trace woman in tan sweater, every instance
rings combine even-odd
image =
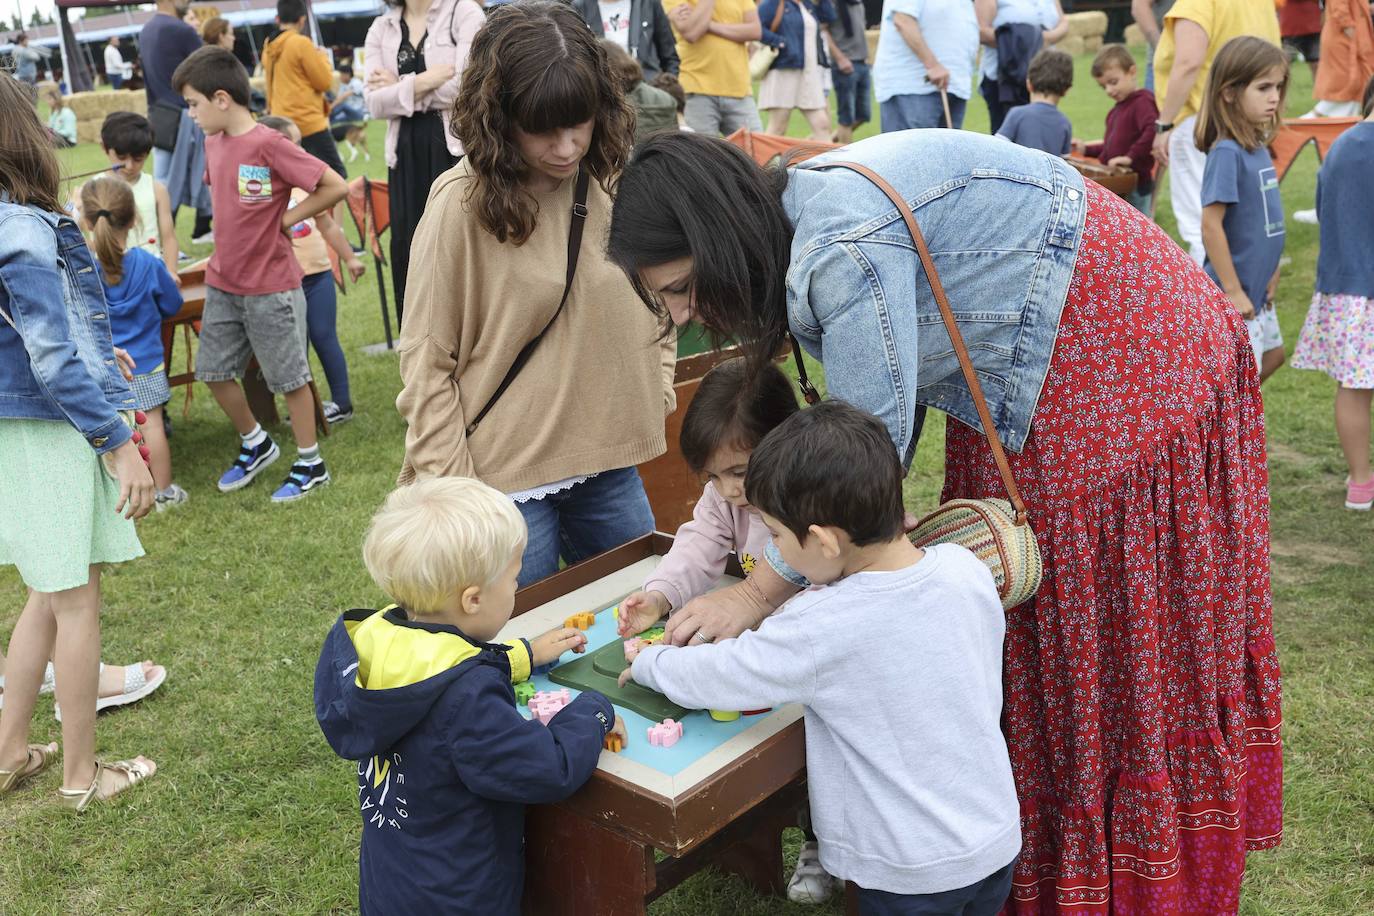
[[[474,476],[512,496],[530,527],[519,585],[529,584],[557,571],[559,558],[572,563],[653,530],[653,517],[635,466],[665,452],[664,419],[672,411],[675,345],[640,302],[625,275],[605,258],[613,184],[630,151],[634,118],[610,72],[606,55],[573,8],[553,2],[509,5],[495,9],[473,43],[453,124],[467,157],[436,180],[414,239],[399,354],[404,387],[396,406],[409,425],[401,484],[425,476]],[[565,294],[571,237],[578,219],[584,224],[573,279]],[[538,338],[525,363],[511,376],[518,354]],[[585,186],[585,210],[573,210],[579,186]]]

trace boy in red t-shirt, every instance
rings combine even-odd
[[[1091,73],[1100,86],[1116,104],[1107,114],[1104,140],[1087,142],[1076,139],[1072,141],[1073,152],[1095,158],[1106,165],[1130,167],[1138,174],[1136,189],[1126,198],[1130,203],[1151,218],[1155,166],[1152,149],[1159,113],[1154,95],[1150,90],[1138,88],[1136,63],[1124,45],[1112,44],[1103,47],[1092,62]]]
[[[212,191],[216,246],[206,272],[207,291],[196,371],[197,379],[205,382],[242,437],[239,455],[217,484],[223,493],[243,488],[280,455],[277,444],[259,426],[238,383],[251,356],[256,356],[270,391],[285,395],[299,455],[284,483],[271,495],[274,502],[297,500],[330,479],[317,445],[306,343],[306,306],[302,290],[303,273],[292,251],[290,227],[327,210],[347,195],[346,181],[280,133],[257,124],[249,110],[250,85],[246,71],[230,51],[208,46],[193,53],[175,71],[171,85],[188,103],[190,116],[206,134],[206,182]],[[289,206],[292,187],[312,192],[296,206]]]

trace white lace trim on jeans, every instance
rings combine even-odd
[[[551,494],[567,490],[598,475],[591,474],[577,477],[568,478],[535,487],[506,494],[514,501],[520,503],[541,499]]]

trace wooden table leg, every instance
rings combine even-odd
[[[746,815],[750,826],[736,841],[720,853],[715,863],[721,870],[742,877],[762,895],[783,895],[786,889],[786,877],[783,872],[782,834],[785,829],[798,824],[800,808],[806,801],[804,784],[795,784],[775,795]]]
[[[273,394],[267,386],[260,367],[256,360],[252,360],[244,373],[242,385],[249,406],[258,422],[264,425],[273,425],[281,422]]]
[[[526,819],[526,873],[523,911],[530,916],[645,916],[647,897],[653,889],[655,869],[653,848],[556,806],[530,806]]]

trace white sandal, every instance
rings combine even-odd
[[[54,672],[53,666],[50,661],[45,667],[44,676],[40,686],[39,695],[52,693],[55,689]],[[3,692],[5,685],[5,677],[0,674],[0,709],[2,709],[4,700]]]
[[[92,801],[106,801],[135,786],[140,782],[154,774],[156,766],[136,760],[123,760],[107,764],[96,760],[96,772],[91,784],[87,789],[72,789],[60,788],[58,792],[60,800],[64,806],[71,808],[78,813],[83,812]],[[103,770],[117,771],[124,774],[128,781],[105,797],[99,795],[101,776]]]
[[[124,683],[122,693],[111,696],[97,698],[96,705],[97,713],[108,708],[126,705],[142,699],[160,687],[167,677],[166,667],[156,666],[158,673],[150,680],[144,673],[142,663],[138,662],[124,666]],[[60,705],[54,703],[54,715],[58,723],[62,721]],[[106,666],[101,662],[100,671],[104,670]]]

